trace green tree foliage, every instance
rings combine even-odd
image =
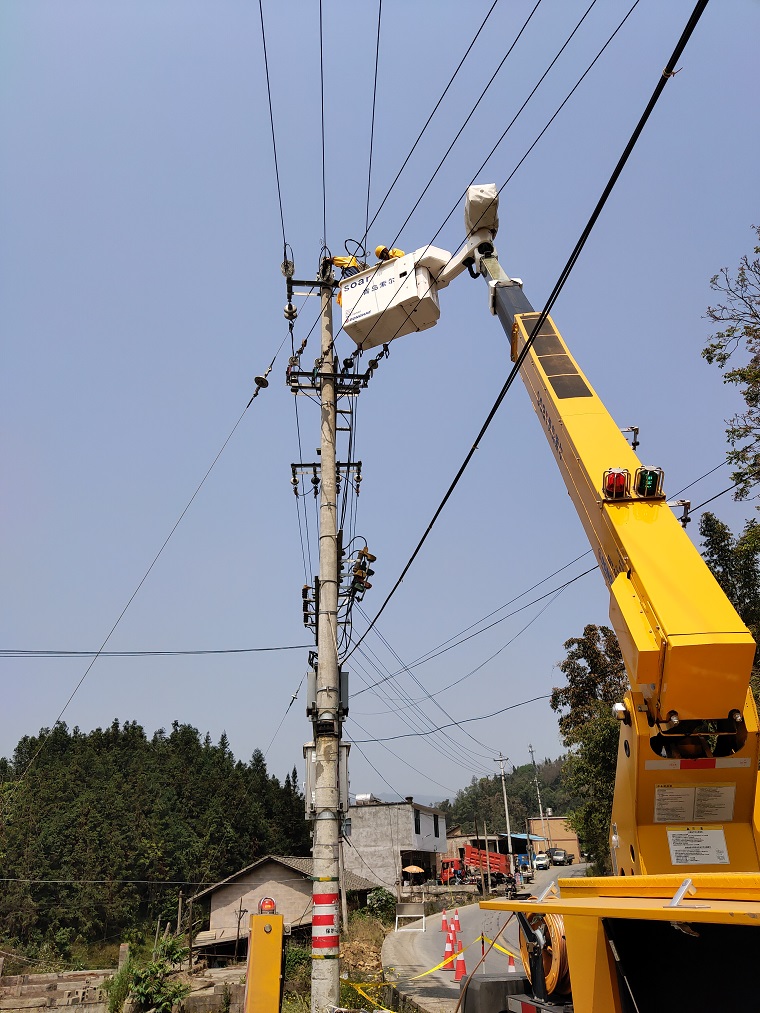
[[[729,419],[726,432],[731,449],[727,455],[729,462],[736,467],[731,477],[737,484],[736,499],[745,499],[760,479],[760,245],[754,245],[754,259],[742,255],[735,276],[725,267],[711,279],[711,288],[721,296],[721,302],[707,308],[707,318],[721,327],[712,337],[702,352],[703,357],[724,371],[724,382],[738,386],[747,408]],[[740,361],[727,370],[736,352]],[[760,226],[752,226],[759,244]]]
[[[369,892],[367,898],[367,908],[370,913],[382,921],[389,924],[393,922],[395,918],[396,908],[396,897],[391,893],[383,888],[378,888]]]
[[[710,512],[705,512],[700,519],[700,534],[702,538],[702,555],[716,579],[756,641],[760,645],[760,527],[755,520],[748,521],[740,535],[735,537],[728,526]],[[760,704],[760,646],[757,646],[755,655],[751,684],[756,699]]]
[[[191,986],[170,977],[172,971],[186,959],[189,951],[179,945],[175,939],[168,938],[160,942],[154,958],[146,966],[133,969],[130,996],[137,1004],[140,1011],[155,1010],[159,1013],[171,1013],[173,1007],[189,994]]]
[[[489,833],[505,831],[506,826],[501,779],[500,774],[492,777],[473,778],[469,786],[459,791],[453,799],[437,804],[446,814],[447,826],[460,825],[465,833],[475,833],[475,820],[482,835],[484,822]],[[505,784],[508,801],[511,827],[514,832],[524,832],[526,817],[538,815],[538,806],[535,782],[535,771],[532,764],[525,764],[505,773]],[[546,760],[537,765],[540,791],[544,807],[553,809],[556,814],[564,814],[577,802],[569,792],[562,771],[563,759]]]
[[[580,800],[569,815],[569,821],[577,833],[584,848],[592,853],[599,871],[606,871],[609,865],[608,840],[613,798],[619,726],[611,711],[612,704],[622,699],[627,687],[627,679],[618,642],[613,631],[606,626],[585,625],[582,637],[569,639],[564,645],[567,655],[559,667],[567,679],[567,685],[552,690],[551,707],[560,714],[559,727],[565,745],[571,750],[565,766],[565,774],[568,790]]]
[[[160,729],[150,739],[137,723],[114,724],[87,734],[59,723],[51,731],[34,764],[24,773],[47,732],[20,740],[12,759],[0,765],[0,797],[4,816],[0,832],[0,854],[5,877],[10,880],[0,892],[0,938],[33,954],[36,947],[55,944],[63,959],[65,944],[114,940],[144,922],[175,921],[178,886],[162,884],[217,882],[266,853],[308,855],[309,829],[295,771],[281,781],[268,773],[262,754],[257,750],[249,764],[236,761],[224,736],[216,746],[193,727],[175,722],[169,734]]]

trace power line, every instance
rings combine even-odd
[[[689,513],[695,512],[710,503],[736,488],[741,483],[737,482],[721,492],[711,497],[699,505],[689,509]]]
[[[472,40],[427,119],[405,159],[384,196],[372,219],[367,225],[362,243],[366,242],[367,235],[370,228],[376,220],[406,166],[411,158],[427,128],[450,88],[469,54],[498,3],[498,0],[494,0],[486,15]]]
[[[461,721],[443,725],[429,731],[388,736],[378,739],[372,738],[364,740],[359,740],[356,745],[374,742],[379,742],[383,744],[390,741],[413,737],[430,735],[444,730],[456,724],[462,724],[482,721],[541,700],[550,699],[551,694],[544,694],[510,705],[487,714],[462,719]]]
[[[377,88],[379,53],[382,7],[382,0],[378,0],[378,10],[374,75],[372,109],[370,135],[367,192],[364,241],[365,242],[369,227],[369,212],[371,185],[374,134]]]
[[[256,389],[243,410],[184,508],[180,514],[142,577],[113,624],[103,642],[75,686],[50,728],[52,731],[61,719],[98,659],[129,608],[158,561],[169,542],[206,482],[219,459],[234,435],[251,405],[263,386],[257,383]],[[13,782],[14,789],[18,788],[42,751],[51,733],[50,729],[42,738],[38,747],[18,779]],[[286,339],[284,337],[271,361],[268,372],[272,367]]]
[[[560,593],[575,582],[598,568],[594,566],[554,589],[531,601],[475,632],[435,651],[427,655],[383,679],[381,682],[386,681],[427,662],[470,640],[506,620],[534,605],[556,594]],[[366,690],[361,690],[354,694],[355,698]]]
[[[443,784],[427,774],[421,771],[407,760],[403,760],[405,766],[424,777],[432,783],[442,788],[446,791],[455,794],[457,790]],[[398,759],[398,755],[386,745],[384,739],[370,739],[357,741],[349,737],[349,741],[358,748],[363,744],[370,743],[377,743],[393,756]],[[363,732],[368,735],[370,734],[360,723],[351,718],[351,722]]]
[[[636,144],[667,82],[675,72],[675,67],[709,0],[698,0],[678,43],[661,75],[645,110],[636,126],[568,260],[565,265],[549,297],[476,438],[410,558],[368,628],[346,657],[348,657],[364,639],[386,607],[413,563],[470,462],[525,360],[539,331],[557,300]]]
[[[297,699],[299,692],[307,675],[304,674],[301,679],[286,708],[284,713],[267,746],[263,754],[265,760],[290,710]],[[247,789],[246,796],[247,798]]]
[[[641,0],[634,0],[634,2],[579,78],[552,115],[499,189],[499,194],[506,187],[583,81],[622,28]],[[517,118],[538,86],[537,84],[516,115],[508,125],[470,181],[470,185],[475,181],[478,175],[501,144]],[[466,188],[452,207],[427,245],[431,246],[459,206],[466,193]],[[384,310],[370,330],[369,334],[378,326],[384,315]],[[341,325],[336,333],[333,344],[343,329]],[[540,83],[551,68],[551,64],[539,82]],[[558,53],[552,64],[560,54]],[[562,48],[567,45],[568,39]]]
[[[399,707],[395,711],[403,724],[412,731],[420,732],[434,727],[434,722],[424,711],[415,707],[410,698],[403,690],[397,687]],[[455,746],[446,739],[437,743],[438,753],[455,763],[461,765],[463,758],[468,758],[472,770],[479,770],[481,766],[463,744],[459,743]],[[360,654],[379,676],[385,668],[375,654],[368,648],[375,660],[369,657],[364,649],[360,649]],[[366,671],[356,657],[353,664],[366,673]],[[374,694],[382,700],[377,690],[373,689]]]
[[[680,495],[700,482],[705,478],[708,477],[721,468],[725,466],[728,462],[724,460],[719,464],[675,493],[673,494],[673,498],[679,497]]]
[[[511,645],[520,636],[553,604],[569,584],[565,584],[550,594],[549,601],[513,636],[495,652],[467,673],[433,693],[432,695],[436,696],[448,691],[474,675]],[[393,713],[393,710],[378,713]],[[593,569],[585,572],[588,573],[593,572]]]
[[[407,672],[416,687],[424,694],[425,698],[435,705],[453,724],[459,727],[459,722],[430,692],[417,677],[410,672]],[[403,661],[375,626],[375,634],[379,636],[385,646],[399,664],[403,666]],[[433,719],[427,714],[409,697],[409,702],[429,723],[433,724]],[[485,743],[481,743],[464,728],[459,729],[478,746],[484,746],[488,748]],[[486,759],[483,754],[478,754],[470,745],[468,752],[471,759],[478,756],[482,759]],[[457,749],[463,749],[460,745]]]
[[[321,152],[322,186],[323,232],[323,244],[327,244],[326,221],[326,184],[325,161],[325,105],[324,80],[323,35],[323,9],[322,0],[319,0],[319,39],[320,61],[320,89],[321,111]]]
[[[502,67],[514,48],[540,4],[541,0],[538,0],[515,39],[460,128],[429,179],[400,228],[391,245],[395,245],[401,233],[409,221],[435,179],[442,166]],[[542,75],[517,112],[502,136],[501,141],[526,106],[574,36],[598,0],[591,0],[590,4]]]
[[[284,215],[279,173],[272,104],[266,40],[263,11],[262,0],[259,0],[259,7],[265,72],[272,142],[277,192],[282,233],[284,259],[288,259],[286,254],[287,246],[285,235]]]
[[[0,657],[13,658],[49,658],[56,659],[94,657],[119,657],[126,658],[149,657],[165,657],[248,654],[253,653],[298,650],[306,649],[310,645],[283,645],[285,646],[240,648],[182,650],[101,651],[87,651],[43,649],[0,649]]]

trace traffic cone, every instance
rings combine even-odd
[[[445,945],[442,970],[453,970],[454,952],[451,933],[448,933]]]
[[[461,927],[459,918],[458,909],[455,909],[455,913],[453,918],[451,922],[451,928],[457,932],[461,932]]]
[[[446,909],[444,909],[442,913],[442,919],[441,932],[448,932],[449,930],[446,913]]]
[[[460,982],[467,974],[465,961],[463,953],[463,949],[461,939],[459,942],[455,968],[455,975],[454,982]]]
[[[508,961],[508,973],[512,974],[516,974],[516,969],[514,956],[511,954],[509,954]]]

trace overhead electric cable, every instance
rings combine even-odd
[[[396,672],[391,674],[380,682],[365,688],[369,689],[430,661],[437,657],[487,631],[509,618],[554,595],[561,592],[581,578],[596,570],[599,566],[594,566],[579,574],[568,581],[520,607],[471,634],[438,649],[400,669]],[[356,697],[367,690],[362,689],[352,695]]]
[[[382,0],[378,0],[378,10],[373,90],[368,167],[367,198],[366,203],[365,226],[364,238],[362,244],[365,242],[369,227],[369,211],[371,187],[372,167],[374,133],[377,89],[379,54],[382,7]]]
[[[507,712],[541,700],[551,699],[551,694],[544,694],[510,705],[487,714],[461,719],[457,724],[473,723],[489,719]],[[360,745],[376,742],[384,744],[388,742],[412,737],[425,736],[439,732],[453,726],[454,722],[423,732],[385,736],[381,739],[373,738],[362,740],[353,740],[355,744]]]
[[[98,659],[104,651],[107,644],[152,571],[175,532],[186,515],[239,426],[251,405],[262,387],[257,384],[256,389],[235,423],[186,505],[180,514],[145,572],[116,619],[100,647],[79,679],[49,730],[41,738],[39,745],[19,777],[12,782],[14,791],[18,789],[43,749],[53,729],[58,724]],[[272,358],[269,369],[271,369],[286,339],[285,337]]]
[[[432,783],[455,795],[456,790],[439,782],[431,776],[421,771],[407,760],[404,760],[404,765],[410,769],[424,777]],[[375,739],[371,738],[358,741],[349,737],[349,741],[358,748],[363,744],[370,743],[376,743],[380,745],[395,758],[398,759],[398,754],[389,748],[382,739]],[[363,726],[351,718],[351,723],[357,726],[363,732],[368,735],[370,734]]]
[[[401,688],[396,687],[399,705],[394,711],[405,726],[413,732],[430,731],[435,727],[434,722],[421,708],[416,707],[412,704],[411,699]],[[483,767],[472,755],[468,748],[461,743],[453,743],[444,737],[436,743],[437,754],[444,756],[453,762],[461,764],[464,757],[468,760],[472,769],[479,772]],[[372,651],[373,658],[369,657],[363,647],[359,653],[379,676],[384,669],[382,663]],[[366,671],[355,656],[353,664],[366,673]],[[377,690],[372,689],[378,699],[382,699]],[[391,702],[387,697],[384,702]]]
[[[498,3],[498,0],[494,0],[486,15],[442,93],[427,119],[405,159],[384,196],[372,219],[366,226],[362,242],[365,243],[369,229],[374,223],[399,179],[431,121],[453,83],[466,59]]]
[[[265,760],[290,710],[297,699],[299,692],[307,675],[304,674],[301,679],[286,708],[284,713],[267,746],[263,754]]]
[[[696,506],[689,509],[689,513],[693,513],[736,488],[741,482],[736,482],[721,492],[713,496]]]
[[[426,652],[410,663],[410,667],[422,664],[445,652],[442,650],[454,641],[461,642],[459,639],[504,609],[515,603],[528,594],[589,554],[594,550],[589,548],[575,558],[509,600],[483,617],[457,633],[448,638],[440,644]],[[534,604],[541,599],[536,599],[530,604]]]
[[[498,189],[498,194],[505,188],[534,149],[564,107],[619,32],[641,0],[635,0],[632,5],[583,73],[539,133],[513,169],[511,173]],[[460,195],[427,245],[431,247],[452,216],[461,205],[461,200],[466,196],[467,188],[464,192]],[[472,185],[480,173],[506,136],[514,121],[515,117],[507,127],[473,176],[468,185]],[[368,333],[367,338],[375,328],[379,325],[384,315],[383,310]],[[342,329],[340,326],[333,340],[336,340]],[[400,235],[400,229],[391,246],[396,242]]]
[[[379,700],[392,705],[395,699],[398,704],[394,709],[399,719],[411,731],[418,731],[435,728],[435,722],[423,709],[414,705],[408,693],[401,686],[395,686],[395,698],[388,695],[381,696],[377,689],[371,690]],[[474,756],[469,748],[462,743],[449,741],[448,737],[442,737],[436,744],[437,753],[444,756],[455,763],[461,763],[465,757],[473,770],[480,770],[482,765]],[[388,670],[371,648],[365,645],[358,653],[379,677]],[[355,655],[354,665],[367,675],[366,670]]]
[[[325,160],[325,100],[324,77],[324,50],[323,27],[323,9],[322,0],[319,0],[319,40],[320,62],[320,88],[321,110],[321,153],[322,187],[323,231],[323,246],[327,244],[326,221],[326,183]]]
[[[679,497],[686,491],[703,480],[704,478],[708,477],[721,468],[725,466],[728,462],[725,460],[712,469],[682,488],[672,495],[673,498]]]
[[[346,657],[345,661],[367,635],[389,602],[413,563],[470,462],[505,397],[512,385],[542,326],[560,294],[635,146],[666,84],[675,74],[675,66],[707,5],[708,0],[698,1],[640,119],[636,126],[595,207],[535,324],[475,440],[411,556],[368,628]]]
[[[287,248],[282,197],[280,181],[272,104],[271,91],[263,11],[262,0],[259,0],[259,7],[266,82],[273,151],[275,172],[283,245],[283,257],[287,259],[286,252]]]
[[[394,246],[433,182],[448,156],[484,97],[504,63],[512,51],[541,2],[538,0],[519,32],[514,41],[474,105],[435,169],[394,238],[391,245]],[[571,41],[598,0],[591,0],[590,4],[546,69],[513,118],[502,136],[501,141],[529,102],[559,58]]]
[[[383,782],[394,794],[398,796],[399,800],[403,801],[405,798],[385,777],[372,763],[359,745],[355,746],[368,765]],[[353,744],[355,744],[351,738],[347,736],[347,740]]]
[[[184,656],[231,655],[296,650],[302,650],[309,645],[282,645],[284,646],[241,648],[202,649],[175,650],[96,651],[54,649],[0,649],[0,657],[17,658],[65,658],[108,657],[134,658],[141,657],[175,657]]]
[[[410,676],[417,687],[424,695],[426,699],[432,703],[456,726],[460,727],[459,723],[427,689],[421,681],[410,669],[406,668],[402,659],[375,625],[374,631],[395,660],[403,666],[404,672]],[[477,745],[487,747],[491,757],[495,751],[482,742],[476,739],[465,729],[459,729]],[[369,619],[363,611],[361,606],[357,606],[365,619]],[[491,758],[480,753],[484,759]],[[474,752],[470,746],[470,751]]]
[[[557,599],[568,585],[564,585],[556,591],[541,609],[513,636],[495,652],[470,671],[435,692],[431,695],[436,696],[450,690],[475,674],[507,648],[533,624]],[[390,710],[383,712],[375,712],[374,717],[383,714],[392,713],[396,711]]]

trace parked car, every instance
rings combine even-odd
[[[551,862],[548,854],[542,852],[535,855],[534,866],[536,870],[547,870],[550,868]]]
[[[575,855],[573,854],[568,852],[566,856],[566,864],[569,865],[573,865],[575,861]]]
[[[567,861],[567,854],[564,849],[556,848],[552,850],[551,859],[553,865],[560,866],[568,864]]]

